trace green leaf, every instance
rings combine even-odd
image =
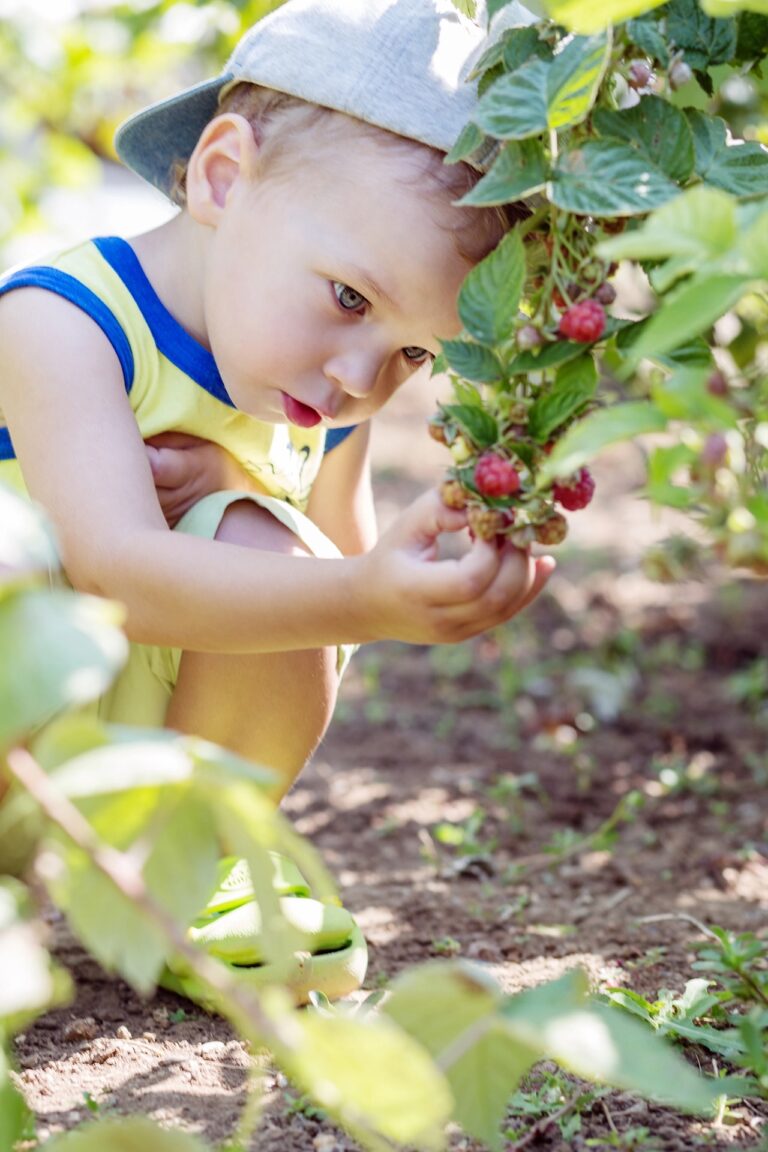
[[[447,416],[458,424],[462,432],[479,448],[487,448],[495,444],[498,437],[498,429],[495,419],[485,409],[471,405],[442,405],[441,409]]]
[[[617,111],[604,108],[597,109],[593,118],[594,125],[601,136],[619,139],[632,146],[671,179],[679,183],[686,181],[693,171],[695,154],[692,133],[684,114],[665,99],[647,94],[636,106]]]
[[[166,796],[166,802],[152,825],[153,846],[143,869],[144,879],[153,897],[178,924],[186,925],[200,912],[216,886],[217,864],[220,853],[214,818],[209,799],[185,792],[180,796]]]
[[[685,113],[693,134],[695,153],[695,170],[702,180],[709,184],[740,197],[765,195],[768,184],[768,149],[755,141],[728,141],[727,125],[721,118],[706,115],[694,109],[687,109]]]
[[[721,191],[699,185],[687,190],[659,208],[638,229],[601,241],[597,251],[608,260],[628,259],[656,261],[674,257],[680,257],[679,274],[695,271],[705,261],[715,260],[730,250],[737,241],[739,233],[736,212],[736,203],[733,198]]]
[[[754,219],[746,220],[745,206],[741,206],[739,213],[739,230],[738,249],[742,256],[745,266],[754,277],[768,281],[768,207],[764,208]],[[755,207],[753,203],[750,208]]]
[[[475,120],[484,130],[499,139],[520,140],[552,130],[562,130],[576,125],[586,118],[594,102],[597,90],[606,70],[610,52],[610,36],[604,33],[593,37],[576,37],[567,42],[560,53],[550,61],[537,56],[528,59],[513,71],[497,80],[481,99],[475,113]]]
[[[695,336],[707,331],[711,325],[737,303],[747,289],[749,281],[745,277],[722,274],[712,274],[699,279],[694,279],[685,284],[670,298],[665,299],[661,308],[652,317],[632,346],[621,374],[622,378],[630,374],[643,357],[653,359],[685,343]]]
[[[711,369],[678,368],[671,376],[661,379],[652,387],[652,399],[657,408],[671,420],[683,420],[687,423],[708,422],[713,428],[724,429],[736,427],[738,423],[737,412],[727,401],[710,393],[707,387],[707,382]]]
[[[463,206],[484,206],[510,203],[524,198],[542,190],[546,184],[548,176],[548,163],[540,143],[534,140],[526,140],[519,142],[512,141],[506,144],[489,170],[468,194],[458,202]]]
[[[161,1128],[144,1118],[133,1117],[102,1120],[90,1123],[83,1128],[60,1136],[46,1142],[47,1152],[209,1152],[205,1145],[194,1136],[174,1129]]]
[[[766,15],[761,15],[751,12],[737,12],[741,5],[729,0],[714,0],[710,3],[702,2],[703,10],[714,16],[737,15],[738,36],[735,62],[744,63],[759,59],[768,53],[768,0],[763,0],[763,8]],[[715,11],[716,7],[723,7],[725,11]]]
[[[705,69],[717,64],[728,63],[735,54],[737,42],[737,27],[734,19],[713,19],[705,13],[697,0],[670,0],[667,11],[667,38],[684,57],[692,69]]]
[[[587,37],[573,37],[554,58],[547,75],[547,128],[558,132],[583,122],[591,109],[608,64],[612,39],[609,31]]]
[[[512,73],[498,79],[479,101],[474,114],[474,119],[483,130],[499,140],[520,140],[546,132],[548,128],[548,104],[547,81],[550,64],[539,58],[529,60]]]
[[[0,523],[3,529],[0,535],[0,586],[20,574],[27,575],[38,573],[44,575],[55,572],[58,568],[58,560],[53,535],[43,515],[28,501],[19,496],[4,484],[0,484]]]
[[[169,947],[163,932],[94,865],[87,854],[72,844],[51,845],[51,852],[56,851],[61,865],[45,878],[53,900],[65,913],[74,932],[86,948],[107,971],[118,971],[141,994],[153,990],[168,955]]]
[[[541,38],[539,27],[524,26],[526,27],[514,27],[504,32],[502,39],[502,61],[507,72],[513,72],[534,55],[545,60],[551,60],[553,56],[552,50],[546,40]]]
[[[459,315],[465,327],[476,339],[485,344],[503,343],[510,338],[514,330],[526,271],[525,254],[522,241],[516,229],[506,234],[490,255],[473,268],[462,285],[458,303]]]
[[[0,600],[0,650],[5,655],[0,664],[0,749],[27,734],[66,707],[84,703],[100,695],[108,686],[127,655],[127,641],[117,626],[120,611],[110,602],[65,591],[31,589]]]
[[[551,60],[553,53],[546,41],[541,39],[537,27],[517,26],[505,30],[481,56],[471,73],[472,78],[482,77],[486,72],[490,72],[502,65],[505,71],[509,73],[514,71],[533,56]]]
[[[395,1143],[438,1151],[443,1145],[443,1130],[451,1114],[452,1098],[446,1081],[423,1047],[385,1016],[362,1017],[328,1016],[307,1012],[295,1017],[290,1025],[301,1032],[301,1044],[284,1065],[292,1078],[322,1106],[336,1117],[365,1144],[364,1134],[372,1131]]]
[[[383,1009],[407,1031],[422,1043],[445,1071],[454,1095],[456,1119],[469,1134],[492,1148],[500,1148],[499,1128],[509,1097],[524,1074],[537,1058],[538,1046],[512,1041],[496,1018],[501,997],[498,986],[473,965],[461,961],[453,963],[428,963],[408,972],[394,982],[391,997]]]
[[[620,1087],[689,1111],[704,1112],[710,1108],[721,1091],[716,1080],[708,1082],[698,1075],[669,1047],[647,1027],[605,1005],[586,999],[587,982],[583,973],[575,972],[547,985],[510,997],[502,1006],[502,1014],[513,1035],[540,1045],[544,1053],[579,1076]]]
[[[666,68],[669,63],[669,51],[664,32],[664,26],[663,21],[649,11],[636,19],[629,20],[625,27],[626,33],[630,42],[634,44],[646,55]]]
[[[470,19],[474,19],[476,14],[477,0],[452,0],[453,4],[459,12]]]
[[[503,370],[500,362],[492,350],[482,345],[463,340],[442,341],[442,349],[451,370],[471,381],[483,383],[497,383],[503,378]]]
[[[0,1046],[0,1150],[13,1150],[24,1137],[29,1135],[29,1127],[32,1120],[32,1115],[23,1098],[14,1086],[10,1078],[10,1064],[5,1052]]]
[[[18,921],[0,929],[0,973],[4,974],[0,988],[0,1033],[5,1018],[28,1013],[35,1014],[49,1005],[54,995],[54,984],[48,954],[39,942],[38,933],[31,925]],[[0,888],[0,904],[10,897],[7,891]]]
[[[586,140],[581,146],[561,154],[556,165],[549,190],[549,200],[564,210],[584,215],[617,217],[647,214],[679,193],[678,188],[665,174],[645,159],[635,148],[616,140]]]
[[[544,444],[556,429],[579,413],[594,395],[597,387],[597,370],[593,359],[589,354],[569,363],[560,370],[554,383],[547,391],[536,399],[529,412],[529,430],[534,439]]]
[[[612,25],[621,23],[649,10],[660,6],[663,0],[603,0],[598,4],[591,0],[547,0],[546,7],[552,19],[574,32],[585,34],[591,34]]]
[[[445,159],[445,163],[453,164],[471,157],[484,143],[485,137],[482,131],[473,123],[468,123],[462,130],[458,138]]]
[[[597,455],[607,445],[619,441],[632,439],[641,435],[665,430],[667,419],[650,403],[639,401],[622,404],[615,404],[610,407],[597,410],[572,426],[557,444],[550,457],[544,462],[539,474],[539,486],[543,487],[556,478],[571,475]]]
[[[577,358],[583,355],[584,346],[580,343],[558,340],[544,346],[536,352],[523,352],[513,360],[509,368],[510,375],[525,374],[544,370]]]

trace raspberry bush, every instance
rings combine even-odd
[[[457,6],[486,23],[488,41],[475,66],[481,96],[473,122],[467,125],[448,161],[492,155],[489,170],[462,202],[477,207],[516,205],[519,219],[493,252],[466,278],[460,297],[461,337],[444,342],[437,369],[449,372],[453,395],[432,420],[431,433],[449,447],[452,458],[444,493],[453,507],[465,507],[483,535],[508,537],[517,545],[557,543],[567,535],[566,514],[587,507],[595,488],[586,464],[608,443],[640,437],[648,458],[648,497],[690,512],[708,527],[718,554],[730,563],[768,573],[768,292],[768,82],[761,68],[768,49],[767,0],[672,0],[667,4],[558,0],[524,6],[509,0],[487,0],[485,7],[463,0]],[[622,306],[621,285],[630,281],[649,301],[641,315]]]

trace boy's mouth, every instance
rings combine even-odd
[[[317,410],[282,392],[284,413],[289,422],[298,426],[306,428],[313,427],[321,422],[322,416]]]

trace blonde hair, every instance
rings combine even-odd
[[[224,91],[216,114],[235,113],[248,120],[258,145],[260,169],[271,177],[291,174],[305,158],[296,144],[312,134],[315,149],[332,144],[349,148],[350,132],[386,147],[420,157],[423,162],[417,177],[426,181],[426,190],[451,204],[463,197],[477,184],[481,174],[465,162],[446,166],[443,154],[436,149],[335,111],[268,88],[241,82]],[[451,228],[460,255],[471,263],[476,263],[491,251],[513,224],[529,214],[522,204],[481,208],[455,208],[463,222]],[[169,196],[181,208],[186,204],[187,161],[178,161],[172,166]]]

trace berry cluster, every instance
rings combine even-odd
[[[484,540],[507,539],[523,549],[535,542],[550,546],[561,543],[568,531],[564,513],[585,508],[593,497],[595,484],[587,467],[546,486],[538,482],[538,471],[570,424],[589,408],[590,393],[553,421],[541,418],[542,403],[558,388],[558,365],[581,359],[607,334],[607,310],[617,295],[609,279],[615,268],[596,258],[596,235],[579,221],[565,233],[553,234],[543,223],[527,230],[525,308],[506,347],[498,350],[499,360],[511,365],[506,380],[474,390],[491,421],[474,424],[463,405],[445,405],[430,423],[430,434],[449,448],[454,463],[441,491],[444,502],[452,508],[466,509],[471,534]],[[562,355],[551,356],[550,347],[565,343]],[[535,370],[540,356],[544,371]]]

